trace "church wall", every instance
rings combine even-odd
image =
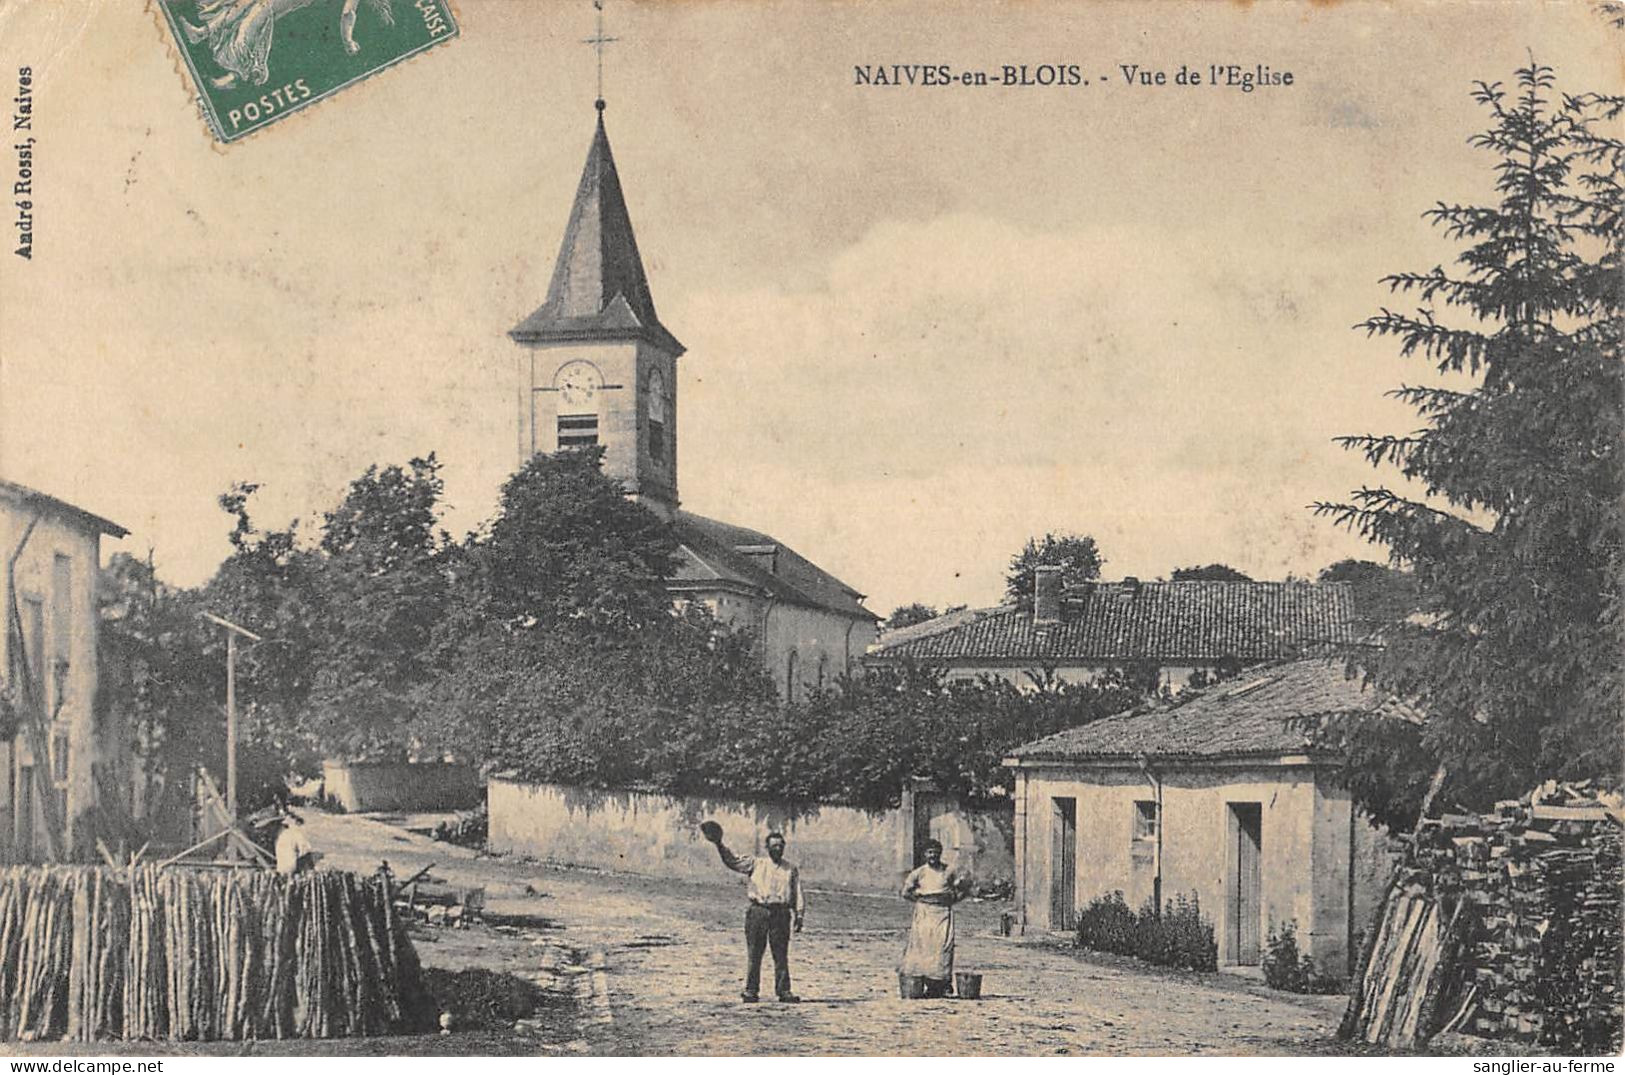
[[[789,657],[792,650],[796,655],[798,698],[817,687],[820,658],[824,659],[825,683],[857,669],[861,656],[874,639],[877,630],[871,621],[842,616],[832,612],[724,592],[699,597],[720,622],[734,628],[748,627],[754,632],[765,669],[773,679],[782,697],[786,695],[789,682]]]
[[[872,622],[839,615],[828,611],[779,602],[766,608],[763,651],[766,668],[778,685],[781,695],[789,696],[791,689],[790,654],[795,653],[794,697],[800,698],[818,687],[821,661],[826,685],[853,670],[876,634]]]

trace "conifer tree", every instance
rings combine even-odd
[[[1622,104],[1616,97],[1560,95],[1552,69],[1532,62],[1518,72],[1515,91],[1480,82],[1473,97],[1490,112],[1490,128],[1469,142],[1495,156],[1497,199],[1490,205],[1439,204],[1424,215],[1463,247],[1452,270],[1394,274],[1383,282],[1423,304],[1415,313],[1386,309],[1356,327],[1434,365],[1446,384],[1406,385],[1390,394],[1416,408],[1422,428],[1406,436],[1359,435],[1339,439],[1375,466],[1397,468],[1406,485],[1362,487],[1346,503],[1318,503],[1315,510],[1387,547],[1394,564],[1413,570],[1423,613],[1393,628],[1362,663],[1379,683],[1422,704],[1426,724],[1402,732],[1379,722],[1352,722],[1327,731],[1350,755],[1350,783],[1364,804],[1386,822],[1409,827],[1429,785],[1447,801],[1475,807],[1524,792],[1544,778],[1602,778],[1617,784],[1621,757],[1621,240],[1621,142],[1610,134]]]

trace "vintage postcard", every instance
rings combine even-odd
[[[0,179],[0,1054],[18,1059],[463,1056],[1170,1057],[1534,1058],[1572,1072],[1611,1072],[1621,1051],[1624,368],[1620,348],[1625,146],[1625,8],[1608,0],[1378,2],[654,0],[0,0],[0,72],[10,129]]]

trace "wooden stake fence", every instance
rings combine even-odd
[[[386,881],[331,870],[286,877],[261,871],[47,866],[0,869],[0,1037],[9,1040],[193,1040],[360,1036],[431,1029],[434,1013],[422,989],[416,956],[392,907]]]

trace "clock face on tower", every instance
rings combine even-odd
[[[596,410],[597,392],[602,384],[602,378],[596,367],[584,360],[574,360],[562,365],[555,377],[554,386],[561,395],[561,411],[568,409],[579,411]]]

